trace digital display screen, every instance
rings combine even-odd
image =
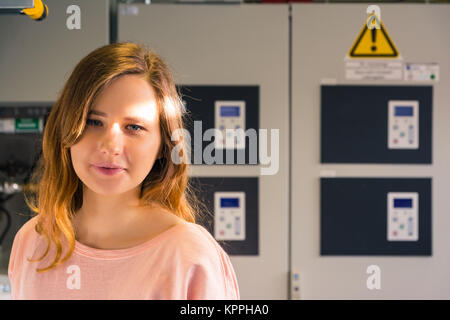
[[[238,106],[221,106],[220,109],[220,115],[223,117],[236,117],[240,116],[240,107]]]
[[[411,106],[396,106],[395,109],[395,116],[413,116],[413,107]]]
[[[396,198],[398,199],[394,199],[394,208],[412,208],[412,199],[408,198]]]
[[[220,201],[220,206],[223,208],[238,208],[239,206],[239,198],[221,198]]]

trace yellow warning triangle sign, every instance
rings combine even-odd
[[[374,29],[369,29],[365,23],[363,27],[349,52],[349,56],[352,58],[395,58],[399,56],[399,53],[394,43],[389,36],[382,22],[380,21],[380,29],[372,28]]]

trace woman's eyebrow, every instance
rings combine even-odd
[[[124,117],[125,120],[135,121],[138,122],[142,122],[148,124],[150,124],[148,120],[143,118],[137,117]],[[97,115],[105,117],[107,117],[107,114],[99,111],[94,110],[90,110],[88,114],[89,115],[94,114],[92,115]]]

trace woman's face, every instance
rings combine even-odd
[[[124,75],[116,79],[102,91],[95,101],[87,120],[85,130],[80,140],[70,148],[73,166],[76,173],[85,186],[96,193],[105,195],[118,194],[126,192],[138,187],[149,173],[159,153],[161,142],[158,114],[154,90],[147,82],[136,75]],[[104,166],[110,164],[125,168],[114,174],[106,174],[111,172],[103,173],[95,165]]]

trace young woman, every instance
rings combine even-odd
[[[25,191],[25,200],[36,215],[21,227],[15,237],[10,257],[9,272],[12,299],[239,299],[238,283],[229,257],[206,229],[194,222],[199,212],[198,201],[189,186],[186,161],[173,161],[174,149],[180,159],[185,159],[187,150],[182,139],[172,139],[175,131],[183,128],[184,108],[167,65],[155,53],[136,43],[116,43],[96,49],[79,62],[65,85],[49,115],[44,131],[42,154],[30,184],[36,186]]]

